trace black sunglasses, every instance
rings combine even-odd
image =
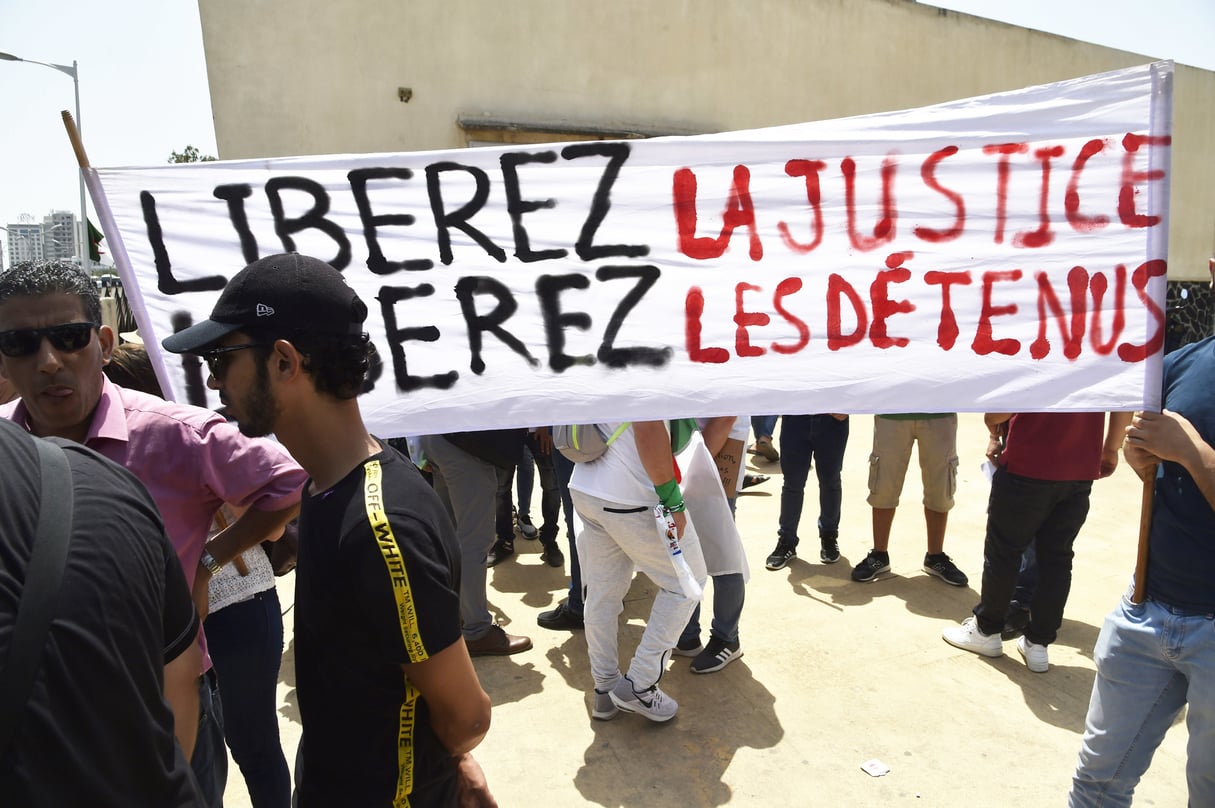
[[[93,331],[98,328],[97,324],[89,322],[78,322],[37,329],[23,329],[0,332],[0,352],[6,356],[16,358],[32,355],[38,350],[44,337],[49,340],[52,346],[57,350],[65,352],[77,352],[90,344]]]
[[[205,351],[200,354],[207,364],[209,372],[218,380],[225,374],[227,365],[231,358],[229,354],[239,351],[271,344],[262,342],[255,342],[214,348]]]

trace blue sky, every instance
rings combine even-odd
[[[78,60],[84,141],[94,166],[151,165],[166,162],[170,153],[191,143],[210,155],[216,152],[197,4],[191,0],[57,0],[52,17],[41,0],[4,0],[0,5],[0,50],[25,58],[68,65]],[[0,224],[8,224],[26,212],[39,221],[52,209],[79,210],[76,164],[58,113],[74,106],[73,86],[69,76],[37,65],[0,61],[0,98],[4,106],[0,134]],[[938,0],[934,5],[1208,69],[1215,70],[1215,0],[1021,0],[1002,4],[989,0]]]

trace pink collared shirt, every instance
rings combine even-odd
[[[214,515],[224,502],[260,510],[278,510],[298,503],[307,475],[284,449],[272,440],[247,438],[215,412],[203,408],[174,403],[105,381],[84,444],[132,472],[146,486],[164,521],[167,534],[185,571],[187,581],[192,584]],[[20,400],[0,407],[0,415],[28,428],[28,412]],[[204,672],[211,667],[204,636],[200,633]]]

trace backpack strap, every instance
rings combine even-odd
[[[611,435],[606,438],[605,443],[608,447],[619,438],[629,427],[632,423],[626,421],[621,424]]]
[[[65,567],[73,521],[73,492],[71,470],[64,451],[57,445],[47,440],[35,439],[39,455],[41,488],[37,532],[26,574],[4,669],[0,673],[0,758],[4,755],[13,742],[41,664],[42,653],[57,604],[57,598]]]

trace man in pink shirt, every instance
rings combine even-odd
[[[197,611],[205,617],[210,576],[253,545],[278,535],[296,513],[306,474],[282,448],[272,441],[247,438],[213,411],[175,403],[114,385],[102,374],[115,342],[114,331],[101,323],[100,302],[91,277],[65,261],[23,263],[0,275],[0,375],[10,382],[22,398],[0,408],[0,416],[11,419],[37,436],[56,436],[80,442],[130,470],[142,481],[157,505],[192,590]],[[209,805],[221,805],[227,765],[220,702],[202,631],[198,639],[203,652],[198,740],[191,763]],[[207,535],[213,516],[224,502],[248,508],[243,516],[208,542]]]

